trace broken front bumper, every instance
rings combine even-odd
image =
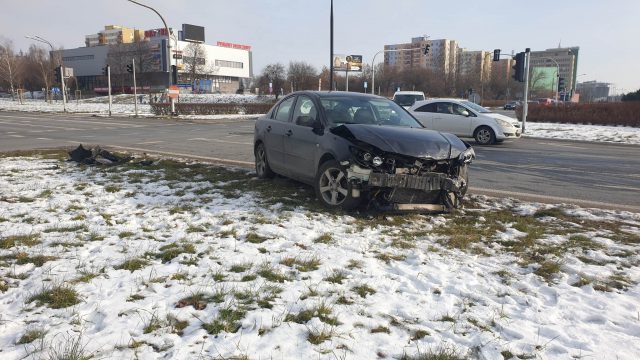
[[[371,187],[377,187],[400,188],[420,190],[426,191],[443,190],[458,192],[464,187],[464,180],[459,178],[453,178],[441,173],[429,173],[422,175],[394,174],[375,173],[370,173],[368,184]]]

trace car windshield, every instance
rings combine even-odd
[[[384,125],[422,128],[422,125],[397,104],[390,100],[377,98],[366,98],[342,96],[338,96],[332,97],[321,97],[321,103],[324,109],[330,127],[337,126],[343,124],[361,124]]]
[[[399,94],[394,96],[394,100],[398,105],[403,106],[412,106],[416,101],[420,101],[424,100],[424,96],[423,95],[413,94]]]
[[[491,113],[491,111],[481,106],[469,101],[462,101],[461,103],[479,113]]]

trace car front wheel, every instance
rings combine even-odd
[[[325,206],[335,208],[340,207],[346,210],[355,208],[360,202],[360,198],[353,198],[352,193],[352,186],[348,180],[346,171],[336,160],[330,160],[323,163],[319,168],[315,183],[316,196]]]
[[[495,143],[495,134],[493,130],[489,127],[487,126],[482,126],[476,130],[474,137],[477,143],[481,145],[487,145]]]
[[[271,169],[268,162],[265,147],[263,143],[261,143],[256,147],[255,154],[255,167],[257,176],[262,179],[268,178],[272,178],[275,174]]]

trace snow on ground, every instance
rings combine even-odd
[[[582,124],[567,124],[527,122],[526,127],[526,137],[546,138],[550,138],[568,140],[579,140],[636,144],[640,144],[640,128],[617,126],[586,125]]]
[[[527,122],[525,137],[566,139],[573,140],[640,144],[640,128],[616,126],[602,126],[583,124],[564,124]],[[232,103],[260,103],[273,101],[272,97],[268,96],[229,94],[184,94],[180,96],[180,101],[187,102]],[[62,112],[63,108],[61,101],[49,104],[42,100],[26,100],[24,105],[9,99],[0,99],[0,110],[11,111],[44,112]],[[108,114],[108,97],[96,97],[75,102],[71,101],[67,106],[67,111],[74,113],[89,113],[103,115]],[[112,114],[130,116],[134,114],[133,95],[117,95],[113,97]],[[228,118],[255,118],[260,115],[242,115],[237,116],[231,115],[181,115],[180,118],[206,120]],[[143,104],[139,105],[139,115],[144,116],[153,116],[148,101],[148,95],[143,95]]]
[[[260,181],[247,172],[201,164],[164,161],[145,166],[87,167],[40,156],[0,158],[0,359],[58,358],[71,352],[96,358],[183,359],[240,357],[250,359],[387,359],[449,354],[448,359],[466,358],[505,359],[544,358],[637,359],[640,355],[640,214],[537,204],[474,196],[463,211],[450,215],[346,214],[321,209],[308,187],[283,179]]]

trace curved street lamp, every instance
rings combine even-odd
[[[53,65],[53,56],[54,48],[51,42],[39,36],[35,35],[26,35],[25,38],[26,38],[40,42],[44,43],[50,46],[51,50],[50,57],[50,61]],[[63,111],[66,112],[66,92],[64,80],[64,70],[62,67],[61,72],[61,83],[63,99]],[[50,89],[46,89],[45,96],[45,98],[47,94],[49,90]]]
[[[130,2],[143,7],[151,10],[158,15],[163,23],[165,30],[167,34],[167,45],[168,59],[167,64],[168,76],[168,86],[172,85],[171,57],[172,58],[170,42],[171,42],[171,35],[169,29],[165,20],[159,12],[153,8],[147,5],[138,2],[134,0],[127,0]],[[171,110],[172,115],[175,115],[175,107],[174,98],[170,96]],[[177,40],[174,36],[174,39],[176,50],[178,49],[177,44]]]

